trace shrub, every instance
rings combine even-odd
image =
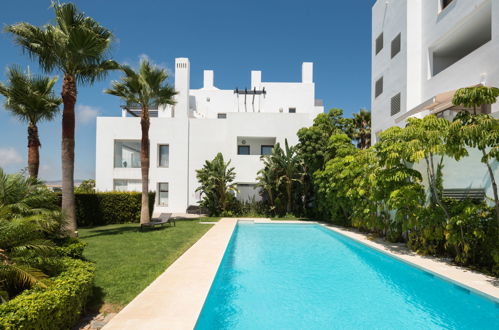
[[[95,268],[91,263],[73,259],[65,258],[63,262],[66,269],[60,275],[54,278],[51,285],[45,289],[38,287],[24,292],[6,303],[0,305],[0,329],[69,329],[78,319],[83,309],[92,290]]]
[[[76,211],[76,215],[78,226],[94,226],[112,224],[140,222],[141,198],[141,193],[135,192],[101,192],[97,193],[75,193]],[[149,208],[151,215],[153,211],[155,198],[155,193],[151,192],[149,198]]]
[[[58,242],[57,250],[58,254],[64,257],[69,257],[75,259],[84,259],[83,254],[84,248],[86,247],[87,243],[79,239],[71,237],[68,237]]]

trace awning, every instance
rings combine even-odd
[[[451,108],[457,111],[466,109],[461,107],[457,107],[453,105],[452,100],[456,91],[457,90],[453,90],[438,94],[417,106],[409,111],[402,114],[395,119],[395,123],[400,123],[408,118],[425,111],[429,111],[428,115],[429,114],[436,114]],[[472,87],[480,86],[483,84],[479,84]]]

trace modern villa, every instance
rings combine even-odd
[[[229,159],[237,174],[238,198],[244,200],[259,198],[255,185],[258,170],[262,167],[260,156],[270,153],[276,143],[284,143],[286,138],[290,144],[298,143],[296,133],[302,127],[310,126],[316,116],[324,111],[322,101],[315,98],[315,87],[313,79],[313,63],[308,62],[302,63],[302,78],[300,82],[262,82],[262,71],[251,71],[251,84],[245,89],[224,90],[215,87],[213,71],[204,70],[204,83],[201,89],[190,89],[190,63],[188,58],[177,58],[175,62],[175,88],[177,92],[175,105],[151,110],[150,143],[151,147],[150,190],[157,191],[155,205],[156,212],[185,212],[189,206],[198,204],[201,196],[196,191],[198,184],[195,171],[201,168],[206,160],[212,159],[221,151],[225,159]],[[140,117],[140,109],[123,109],[121,117],[98,117],[96,135],[96,188],[100,191],[141,191],[140,150]]]
[[[441,0],[427,1],[377,0],[372,9],[372,142],[376,142],[380,132],[392,126],[404,126],[407,118],[412,117],[422,118],[428,114],[434,114],[451,119],[460,109],[453,106],[451,101],[455,91],[460,88],[480,85],[499,86],[499,68],[498,64],[499,44],[499,2],[494,0]],[[481,108],[482,113],[499,113],[499,104]]]
[[[452,105],[452,99],[456,90],[460,88],[482,85],[487,86],[499,86],[499,0],[437,0],[431,1],[377,0],[372,9],[372,144],[377,141],[381,132],[393,126],[404,127],[409,117],[423,118],[430,113],[451,120],[463,108]],[[466,195],[472,191],[492,196],[492,188],[486,166],[479,163],[482,156],[477,150],[472,149],[469,156],[458,162],[448,157],[444,158],[445,171],[443,173],[444,193]],[[499,103],[484,106],[478,111],[499,117]],[[421,163],[416,165],[422,173],[426,173],[425,166]],[[499,168],[495,168],[495,175],[499,175]]]

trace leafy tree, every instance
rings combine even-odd
[[[431,201],[436,205],[441,208],[447,221],[450,219],[449,213],[441,199],[442,191],[441,183],[443,163],[443,157],[449,153],[445,140],[448,133],[449,123],[446,119],[437,117],[432,114],[421,119],[415,118],[409,118],[408,123],[404,131],[405,139],[404,147],[405,151],[404,155],[404,159],[411,163],[416,163],[422,160],[425,160],[429,187],[431,192]],[[436,157],[440,157],[437,164]]]
[[[488,104],[492,104],[496,102],[499,95],[499,88],[482,86],[478,86],[474,87],[470,87],[458,89],[455,93],[453,97],[452,102],[454,105],[467,107],[469,108],[473,108],[474,114],[475,116],[477,113],[477,107]]]
[[[168,75],[165,69],[150,64],[147,60],[142,59],[138,71],[133,70],[131,67],[125,65],[121,67],[124,73],[121,81],[113,81],[111,89],[107,89],[104,93],[117,96],[123,100],[126,104],[126,109],[138,105],[141,109],[141,119],[140,121],[142,134],[141,143],[141,161],[142,183],[142,192],[141,223],[146,223],[150,221],[149,202],[149,178],[150,156],[150,145],[149,136],[150,120],[149,109],[175,103],[173,98],[176,93],[173,88],[166,83]]]
[[[13,115],[22,121],[28,123],[28,168],[30,176],[34,178],[38,177],[39,164],[40,162],[39,149],[41,145],[38,133],[38,122],[45,120],[52,120],[58,113],[61,99],[55,96],[52,90],[54,85],[57,81],[57,77],[52,78],[41,76],[31,75],[30,72],[24,74],[20,67],[16,66],[8,67],[7,74],[8,85],[4,85],[0,82],[0,92],[6,99],[4,106]]]
[[[218,153],[212,161],[206,161],[202,169],[196,170],[196,175],[200,185],[196,190],[201,192],[203,199],[201,206],[207,208],[211,215],[223,215],[229,213],[228,204],[233,192],[237,192],[236,184],[234,182],[236,175],[234,167],[230,167],[231,161],[225,162],[222,153]]]
[[[365,109],[361,109],[358,113],[353,113],[353,118],[351,122],[352,135],[353,139],[357,141],[357,145],[359,149],[364,149],[368,148],[371,144],[371,112]]]
[[[95,80],[102,79],[109,70],[117,69],[117,63],[107,58],[112,38],[112,33],[90,17],[79,11],[74,4],[70,3],[61,4],[53,2],[52,6],[55,13],[56,25],[48,24],[42,27],[34,26],[28,23],[19,23],[7,26],[5,30],[13,35],[15,42],[31,57],[37,59],[42,69],[46,72],[58,71],[64,75],[61,94],[64,106],[62,118],[62,145],[61,149],[62,169],[62,208],[68,221],[68,234],[74,236],[77,227],[75,211],[74,188],[74,162],[75,106],[77,98],[77,84],[92,84]]]
[[[95,180],[91,179],[89,179],[81,182],[81,183],[75,190],[76,193],[95,193]]]
[[[465,111],[458,114],[453,122],[450,126],[447,142],[453,156],[456,160],[469,155],[466,147],[477,148],[482,154],[481,162],[486,166],[491,181],[494,198],[498,229],[499,227],[499,200],[497,184],[492,167],[492,161],[499,161],[499,120],[487,115],[482,114],[478,115],[472,115]]]

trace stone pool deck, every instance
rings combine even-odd
[[[209,291],[238,218],[223,218],[218,222],[197,242],[188,250],[108,323],[103,329],[107,330],[118,329],[122,330],[131,329],[193,329],[195,325]],[[491,277],[456,266],[439,259],[420,256],[409,250],[401,244],[394,244],[380,240],[371,240],[364,234],[351,230],[323,224],[327,228],[389,255],[451,281],[499,301],[499,280]],[[241,221],[253,221],[257,223],[314,223],[309,221],[274,221],[260,218],[254,219],[242,217]]]

